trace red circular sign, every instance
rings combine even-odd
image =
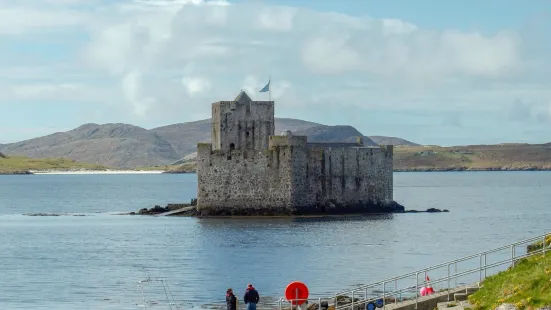
[[[285,295],[286,299],[292,303],[292,305],[300,305],[304,303],[309,296],[309,291],[307,286],[302,282],[298,281],[294,281],[289,284],[288,285],[285,290]]]

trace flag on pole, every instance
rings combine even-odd
[[[268,82],[259,92],[268,92],[269,100],[270,102],[271,100],[271,89],[270,85],[271,81],[271,77],[269,77],[269,81]]]
[[[268,82],[259,92],[266,92],[270,91],[270,79]]]

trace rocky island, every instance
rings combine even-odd
[[[393,200],[393,145],[364,146],[361,136],[354,142],[311,143],[306,136],[295,136],[288,129],[280,135],[275,135],[274,101],[254,101],[242,90],[234,100],[212,103],[211,143],[199,143],[197,149],[198,197],[186,206],[180,205],[180,212],[172,204],[164,208],[157,206],[152,209],[142,209],[137,214],[154,214],[163,213],[196,216],[282,216],[331,214],[404,213],[406,208]]]

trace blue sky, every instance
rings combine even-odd
[[[298,118],[326,124],[350,124],[366,135],[398,136],[418,143],[448,145],[512,142],[542,143],[551,141],[551,1],[461,1],[265,0],[252,0],[208,3],[196,0],[17,0],[0,0],[0,126],[0,143],[9,143],[74,128],[84,123],[128,123],[148,128],[210,117],[210,102],[231,99],[243,88],[259,99],[265,98],[256,91],[272,76],[272,97],[276,102],[276,116]]]

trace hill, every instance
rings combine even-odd
[[[420,146],[419,144],[411,142],[407,140],[396,137],[378,136],[369,136],[370,139],[375,143],[379,145],[385,145],[406,146]]]
[[[310,142],[355,142],[357,136],[362,136],[364,145],[369,146],[373,146],[378,145],[369,138],[364,136],[357,130],[351,126],[331,126],[320,125],[312,127],[303,129],[295,131],[294,134],[299,135],[307,135]]]
[[[149,129],[122,123],[100,125],[96,124],[86,124],[66,132],[60,132],[45,136],[0,146],[0,151],[7,155],[22,156],[33,158],[66,158],[80,162],[86,162],[120,168],[130,168],[148,166],[157,166],[171,164],[196,150],[197,142],[210,142],[210,119],[175,124]],[[287,129],[299,134],[307,135],[311,141],[355,141],[355,136],[364,136],[352,126],[330,126],[306,121],[287,118],[276,118],[276,135]],[[364,145],[376,145],[369,137],[364,137]],[[407,144],[413,144],[408,141],[400,139]]]
[[[545,144],[514,144],[480,145],[448,147],[428,146],[404,147],[396,147],[394,150],[394,169],[397,171],[420,171],[443,170],[551,170],[551,143]]]
[[[156,133],[140,127],[126,124],[108,124],[104,125],[92,124],[86,124],[66,132],[60,132],[46,136],[6,145],[1,150],[8,155],[22,155],[33,158],[66,158],[78,161],[117,167],[129,167],[162,164],[170,162],[179,155],[166,140],[159,137]]]

